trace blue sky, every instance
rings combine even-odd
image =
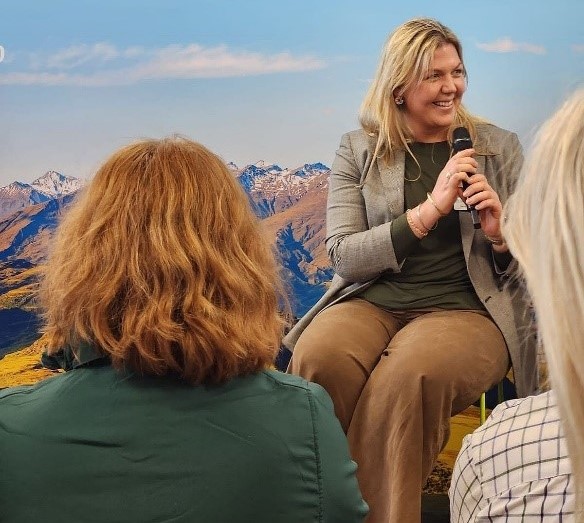
[[[436,17],[455,31],[463,43],[470,84],[464,100],[470,110],[503,127],[516,131],[527,148],[536,128],[571,90],[584,83],[584,1],[578,0],[535,1],[531,0],[468,0],[464,2],[409,1],[281,0],[193,0],[21,1],[0,1],[0,44],[5,52],[0,67],[0,187],[16,180],[30,182],[48,170],[87,179],[114,149],[137,138],[181,133],[203,143],[227,160],[243,166],[261,159],[287,167],[320,161],[330,166],[342,133],[357,127],[357,112],[387,35],[396,26],[415,15]]]

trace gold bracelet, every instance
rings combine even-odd
[[[432,204],[442,218],[448,215],[448,213],[444,213],[437,205],[434,200],[430,192],[427,192],[427,197],[428,201]]]
[[[421,225],[428,232],[432,230],[435,230],[437,226],[437,222],[431,227],[426,226],[421,216],[421,204],[416,205],[416,213]]]
[[[420,229],[420,228],[416,226],[411,216],[411,209],[407,209],[406,214],[406,216],[407,222],[412,230],[419,239],[421,239],[428,235],[428,230],[424,231]]]
[[[506,242],[504,238],[503,237],[499,238],[496,238],[490,237],[485,234],[484,233],[485,238],[493,245],[498,245],[496,246],[504,245]]]

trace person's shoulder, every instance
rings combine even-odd
[[[267,370],[262,373],[264,377],[272,382],[276,387],[285,389],[289,391],[296,391],[318,402],[327,406],[332,405],[332,402],[328,394],[323,387],[315,383],[306,380],[298,376],[293,375],[274,370]]]
[[[493,500],[498,496],[505,499],[511,489],[518,488],[517,492],[527,489],[539,490],[538,482],[543,481],[540,485],[553,495],[565,490],[571,469],[558,411],[553,392],[548,392],[535,396],[530,396],[504,403],[495,408],[486,423],[474,432],[468,449],[481,481],[481,488],[485,499]],[[534,497],[530,503],[538,500]]]
[[[557,409],[556,399],[553,390],[549,390],[540,394],[527,396],[522,398],[507,401],[497,406],[492,412],[496,415],[500,410],[502,418],[506,418],[512,416],[520,416],[528,413],[541,412],[555,412]]]
[[[353,148],[365,147],[368,148],[375,145],[377,138],[376,133],[367,133],[364,129],[360,128],[344,133],[341,138],[341,143],[346,142],[350,143]]]
[[[521,447],[531,441],[535,442],[539,440],[544,429],[555,439],[559,438],[561,429],[556,405],[552,392],[547,392],[539,395],[510,400],[497,405],[484,423],[464,438],[464,445],[469,455],[473,456],[477,463],[484,463],[496,455],[505,454],[509,460],[515,459],[521,461],[521,455],[517,456],[514,450]]]
[[[27,395],[31,393],[34,390],[32,385],[24,385],[22,386],[18,386],[10,387],[0,390],[0,405],[6,404],[8,402]]]
[[[544,423],[548,425],[553,424],[560,426],[559,415],[553,391],[549,391],[544,393],[504,402],[495,407],[486,422],[473,433],[473,444],[478,445],[485,441],[489,441],[493,438],[502,434],[512,432],[516,433],[519,425],[524,433],[532,428],[542,426]]]
[[[278,386],[285,388],[297,389],[301,391],[312,393],[319,392],[320,390],[324,390],[320,385],[310,382],[305,379],[298,376],[286,373],[276,370],[266,370],[261,373],[266,378]]]
[[[479,136],[483,136],[487,135],[501,137],[507,137],[514,134],[512,131],[505,129],[489,122],[480,122],[476,124],[476,129]]]
[[[51,390],[58,386],[59,382],[65,378],[65,374],[59,374],[59,375],[48,377],[32,385],[23,385],[5,388],[0,391],[0,408],[8,408],[13,407],[20,408],[21,405],[33,402],[35,398],[46,397],[51,394]]]
[[[481,148],[485,148],[489,154],[499,154],[503,148],[513,142],[518,141],[516,133],[487,122],[481,122],[476,124],[477,140],[477,145]]]

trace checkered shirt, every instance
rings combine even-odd
[[[571,468],[554,395],[551,391],[539,395],[506,402],[496,407],[485,424],[464,438],[461,450],[455,464],[449,493],[450,499],[451,523],[486,522],[522,522],[569,523],[574,521],[575,492]]]

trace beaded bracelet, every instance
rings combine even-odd
[[[406,216],[407,222],[412,230],[419,239],[423,238],[428,235],[428,230],[424,231],[415,225],[415,224],[411,216],[411,209],[407,209],[406,214]]]

